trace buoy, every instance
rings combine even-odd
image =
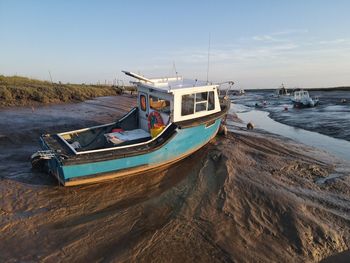
[[[254,124],[250,122],[247,124],[247,129],[250,130],[254,129]]]
[[[341,103],[346,103],[347,101],[347,100],[343,98],[342,100],[341,98]]]
[[[286,105],[284,108],[285,111],[288,111],[288,107]]]

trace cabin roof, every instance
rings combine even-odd
[[[210,87],[215,87],[218,85],[214,85],[203,81],[188,79],[183,79],[179,77],[170,79],[167,78],[160,81],[158,78],[156,81],[149,83],[151,82],[137,82],[136,84],[145,88],[153,89],[161,92],[172,93],[176,93],[177,91],[184,90],[184,89],[189,90],[198,91],[198,90]],[[151,81],[154,79],[150,79]]]
[[[140,81],[131,82],[135,84],[139,87],[141,87],[156,90],[162,92],[171,93],[175,93],[178,91],[185,89],[189,91],[193,89],[194,92],[200,91],[200,89],[211,87],[215,87],[219,86],[208,82],[195,79],[185,79],[180,76],[175,77],[155,78],[149,79],[131,72],[122,71],[126,74],[139,80]]]

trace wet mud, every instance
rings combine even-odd
[[[11,262],[194,262],[316,262],[337,256],[343,259],[349,256],[350,238],[350,169],[347,164],[313,148],[304,146],[278,136],[245,130],[241,125],[235,125],[237,118],[229,116],[230,124],[228,137],[217,137],[201,150],[166,170],[157,170],[150,173],[117,179],[106,183],[67,188],[58,186],[56,181],[47,175],[31,171],[29,157],[38,147],[37,140],[41,133],[63,131],[112,121],[121,116],[135,103],[135,98],[120,96],[98,99],[77,104],[46,107],[35,109],[25,108],[2,110],[0,114],[0,233],[0,262]]]

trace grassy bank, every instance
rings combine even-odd
[[[0,75],[0,106],[22,106],[43,104],[73,102],[82,101],[96,97],[105,96],[111,96],[121,94],[125,89],[121,87],[102,85],[69,84],[53,83],[24,77],[14,76],[4,76]],[[130,90],[130,87],[125,88]]]

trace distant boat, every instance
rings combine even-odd
[[[319,100],[315,98],[316,99],[312,99],[309,95],[308,91],[304,90],[298,90],[294,91],[294,94],[291,99],[293,103],[294,107],[299,108],[312,107],[316,106],[319,102]]]
[[[230,107],[230,101],[226,98],[220,98],[218,92],[219,85],[193,80],[186,80],[181,77],[154,79],[148,79],[131,72],[124,71],[124,73],[138,80],[134,83],[138,89],[137,105],[123,117],[115,122],[88,128],[55,134],[43,134],[40,139],[42,150],[33,154],[31,159],[33,167],[46,167],[48,173],[53,174],[63,186],[70,186],[91,183],[107,180],[117,177],[136,174],[172,164],[190,155],[208,143],[217,133],[223,118],[227,113]]]
[[[245,90],[244,89],[240,89],[238,90],[232,90],[230,93],[231,95],[236,96],[240,96],[245,95]]]
[[[273,97],[289,96],[291,95],[288,91],[287,87],[286,89],[285,87],[283,83],[282,83],[280,87],[277,89],[275,91],[273,95]]]

